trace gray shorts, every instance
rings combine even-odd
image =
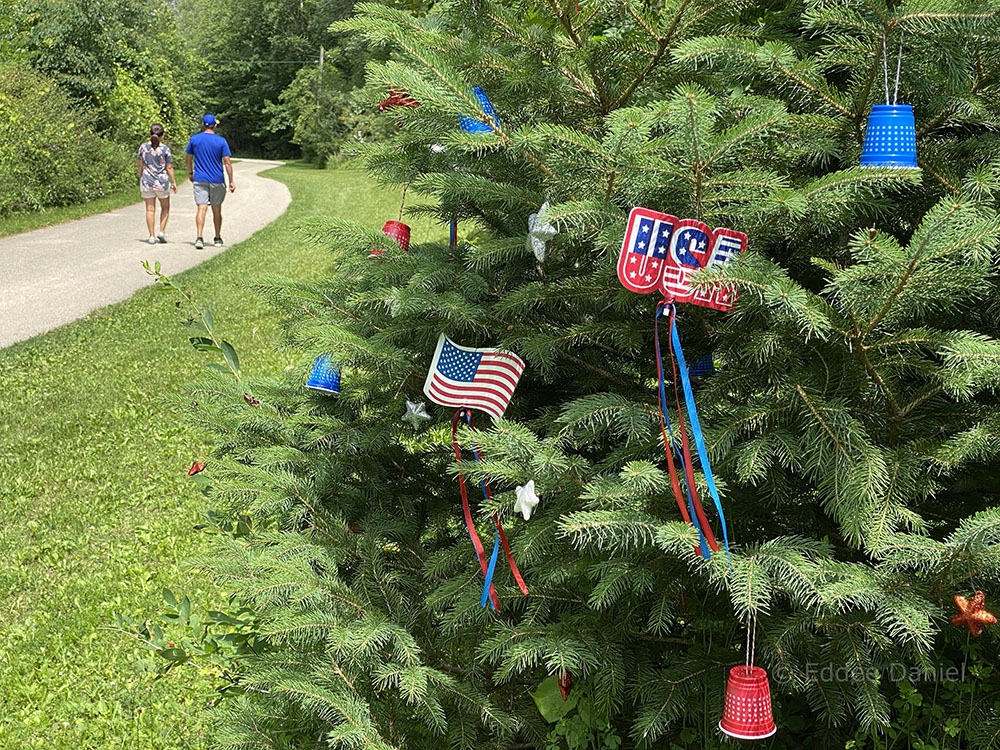
[[[226,193],[225,183],[193,182],[193,192],[196,205],[221,205],[225,199]]]

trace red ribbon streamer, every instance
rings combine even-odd
[[[488,563],[485,551],[474,525],[469,502],[464,474],[459,472],[458,477],[465,521],[479,560],[484,577],[487,573]],[[524,595],[528,595],[529,591],[515,562],[507,539],[499,520],[497,514],[493,514],[493,520],[510,568],[521,591]],[[457,437],[458,422],[461,417],[466,417],[469,427],[474,430],[471,413],[462,407],[456,411],[453,417],[452,432],[453,447],[457,461],[461,462],[461,450]],[[499,611],[499,604],[495,589],[491,582],[490,589],[490,596],[494,609]],[[483,478],[483,486],[488,500],[492,500],[492,496],[488,482]],[[479,456],[483,456],[480,449]]]
[[[679,393],[677,388],[678,374],[672,343],[672,338],[668,336],[668,348],[673,375],[672,382],[675,398],[684,459],[685,478],[691,493],[692,501],[701,529],[712,552],[716,552],[720,549],[709,524],[699,497],[693,475],[693,460],[691,455],[687,433],[680,403]],[[672,327],[674,312],[672,309],[668,317],[668,324]]]

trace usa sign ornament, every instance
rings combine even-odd
[[[727,228],[712,229],[701,221],[686,219],[636,206],[631,212],[617,267],[619,280],[630,291],[645,294],[658,290],[669,300],[690,303],[723,311],[730,311],[737,300],[737,291],[730,287],[717,287],[710,289],[692,289],[690,275],[696,271],[725,264],[747,248],[747,235]]]

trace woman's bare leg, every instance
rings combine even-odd
[[[151,237],[155,235],[155,210],[156,198],[144,198],[146,213],[146,220],[149,236]]]
[[[160,232],[164,234],[170,211],[170,198],[168,197],[159,199],[160,207],[160,220],[159,224]]]

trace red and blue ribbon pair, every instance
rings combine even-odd
[[[493,580],[499,549],[502,545],[510,568],[522,593],[527,596],[529,591],[515,562],[507,539],[496,513],[492,516],[495,528],[494,546],[488,563],[484,548],[475,527],[469,502],[464,474],[459,472],[458,477],[465,521],[484,576],[484,581],[480,604],[484,608],[488,601],[494,610],[499,610],[499,601],[493,584]],[[461,449],[458,442],[457,435],[459,421],[463,416],[469,428],[474,432],[471,413],[468,409],[460,408],[454,413],[452,429],[452,439],[456,460],[461,462]],[[480,472],[480,486],[484,499],[488,504],[492,499],[491,491],[484,474]],[[472,448],[476,461],[481,462],[480,452],[473,439]]]
[[[686,365],[676,324],[676,307],[671,301],[660,301],[657,306],[654,319],[654,338],[657,363],[661,428],[673,493],[682,517],[698,530],[699,544],[695,551],[707,560],[719,548],[700,500],[694,478],[692,456],[677,385],[680,380],[695,446],[708,488],[721,523],[727,560],[729,556],[728,534],[723,510],[712,472],[691,385],[689,371]],[[678,421],[679,445],[674,433],[667,412],[666,388],[658,325],[661,316],[667,316],[670,331],[668,347],[673,378],[672,378]],[[686,502],[681,492],[679,479],[673,457],[676,451],[685,478]]]

